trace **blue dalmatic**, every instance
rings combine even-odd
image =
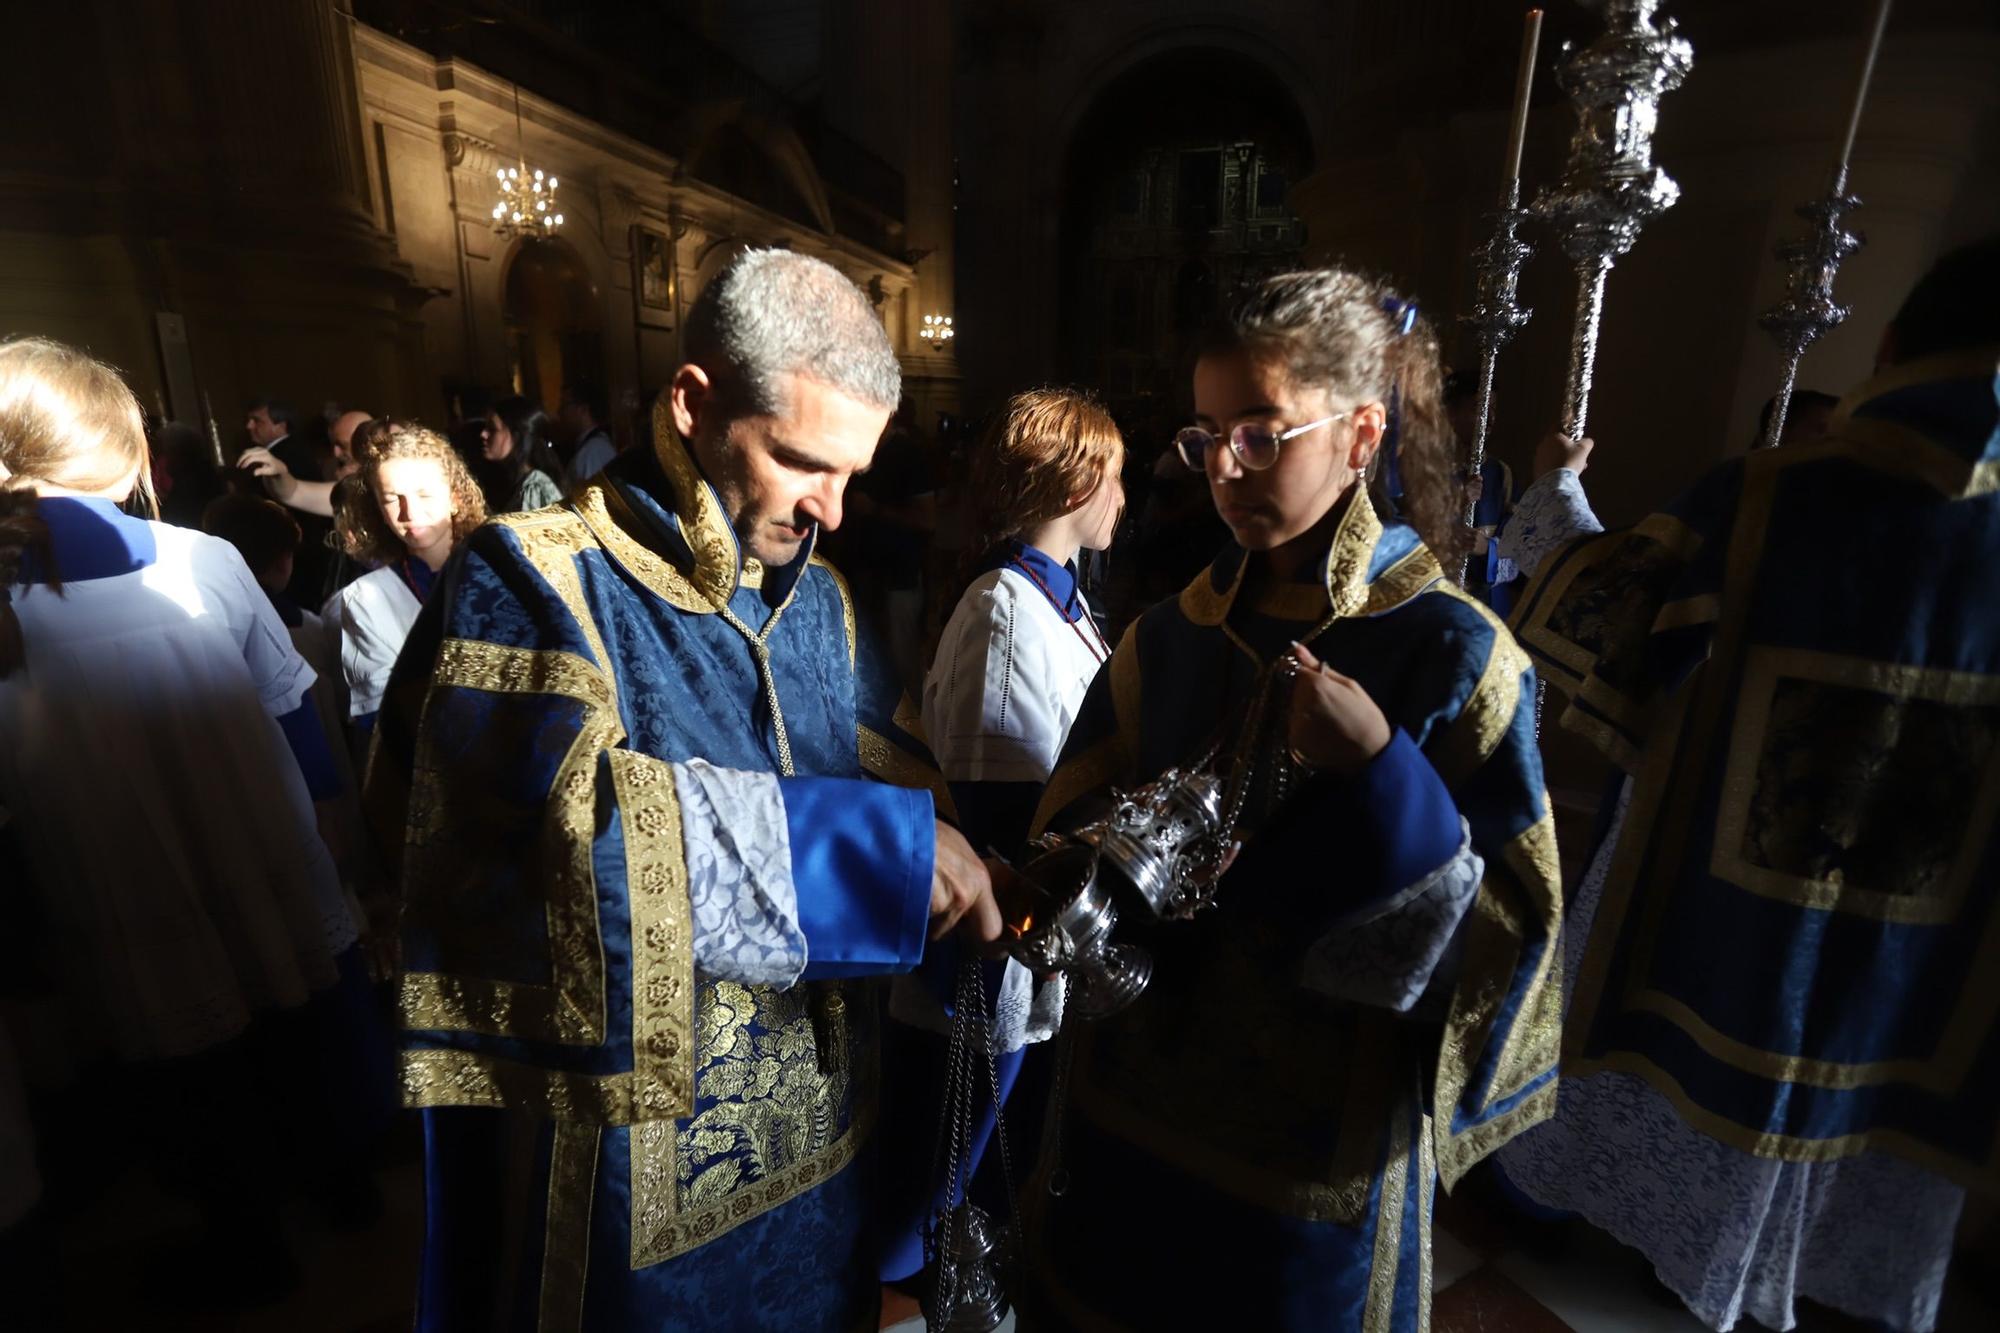
[[[1643,1078],[1700,1131],[1757,1157],[1815,1163],[1873,1150],[1894,1153],[1969,1185],[2000,1184],[2000,1026],[2000,481],[2000,347],[1895,366],[1842,401],[1825,444],[1756,451],[1713,472],[1671,509],[1628,530],[1581,539],[1544,563],[1517,609],[1517,633],[1551,682],[1572,697],[1561,722],[1593,739],[1633,777],[1633,796],[1574,988],[1564,1065],[1573,1075],[1612,1069]]]
[[[1215,907],[1189,921],[1147,927],[1128,913],[1119,930],[1155,955],[1152,984],[1127,1011],[1065,1033],[1076,1044],[1061,1128],[1048,1133],[1028,1251],[1033,1327],[1418,1330],[1428,1325],[1431,1208],[1435,1182],[1455,1183],[1479,1158],[1553,1110],[1558,1019],[1560,890],[1554,828],[1533,736],[1533,670],[1497,618],[1451,583],[1408,524],[1382,524],[1365,496],[1352,492],[1325,553],[1296,581],[1273,581],[1260,559],[1231,546],[1176,599],[1148,610],[1126,635],[1091,689],[1037,814],[1039,827],[1076,827],[1114,785],[1128,790],[1231,740],[1268,667],[1295,639],[1365,688],[1394,728],[1389,746],[1357,775],[1311,777],[1276,809],[1250,813],[1243,850],[1221,882]]]
[[[624,454],[570,505],[503,517],[481,528],[447,567],[400,660],[380,721],[368,788],[377,830],[401,858],[405,1103],[425,1110],[428,1204],[419,1326],[428,1329],[844,1329],[870,1323],[878,1301],[863,1150],[875,1115],[876,1001],[852,978],[913,967],[924,948],[937,807],[949,806],[910,709],[861,636],[842,580],[807,548],[781,570],[744,558],[715,494],[663,417],[652,449]],[[768,796],[776,818],[757,826],[702,784]],[[703,948],[740,963],[737,973],[799,984],[722,980]]]

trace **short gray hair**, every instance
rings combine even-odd
[[[901,397],[900,367],[888,337],[863,293],[840,272],[821,260],[782,249],[749,249],[737,256],[705,286],[687,315],[685,343],[687,357],[719,380],[718,389],[754,413],[782,411],[782,380],[786,375],[803,374],[874,407],[893,411]]]

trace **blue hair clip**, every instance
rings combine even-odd
[[[1381,302],[1381,308],[1389,317],[1398,336],[1406,336],[1413,331],[1419,311],[1418,303],[1412,300],[1407,301],[1393,295],[1386,295]]]
[[[1404,495],[1399,463],[1400,423],[1400,391],[1392,385],[1388,401],[1384,434],[1381,450],[1384,460],[1384,489],[1390,501],[1399,501]],[[1402,299],[1391,294],[1382,297],[1381,308],[1387,314],[1398,337],[1406,336],[1413,331],[1419,311],[1418,302]]]

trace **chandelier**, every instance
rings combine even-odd
[[[556,205],[557,178],[538,169],[530,170],[525,163],[518,84],[514,86],[514,95],[517,138],[517,165],[495,170],[499,196],[492,212],[492,230],[502,238],[521,236],[548,237],[564,223],[564,217]]]
[[[923,316],[922,326],[919,331],[919,337],[941,347],[956,336],[952,317],[947,315],[929,314]]]

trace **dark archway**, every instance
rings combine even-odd
[[[535,400],[552,414],[560,404],[564,386],[584,381],[604,382],[605,370],[602,325],[602,303],[580,255],[565,240],[556,238],[521,240],[511,258],[502,292],[511,389]]]
[[[1188,47],[1153,56],[1112,79],[1095,96],[1071,139],[1065,165],[1060,243],[1062,270],[1058,367],[1065,378],[1096,388],[1129,426],[1147,430],[1150,420],[1173,414],[1186,397],[1187,350],[1222,294],[1247,277],[1296,264],[1303,249],[1304,229],[1287,205],[1287,188],[1312,168],[1311,136],[1305,117],[1274,71],[1249,56],[1212,47]]]

